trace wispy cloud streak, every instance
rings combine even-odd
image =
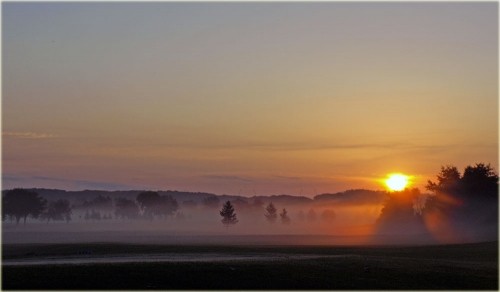
[[[45,139],[58,137],[57,135],[46,133],[25,132],[2,132],[2,136],[4,137],[8,137],[24,139]]]
[[[21,176],[4,174],[2,177],[3,188],[6,189],[20,187],[33,187],[56,188],[61,188],[69,190],[83,190],[87,189],[100,190],[122,190],[135,189],[139,186],[134,186],[125,184],[121,184],[109,182],[86,180],[72,179],[55,177],[39,176]]]
[[[253,182],[253,180],[248,178],[238,176],[224,175],[203,175],[202,178],[217,180],[239,181],[242,182]]]
[[[300,151],[323,150],[342,150],[365,149],[407,149],[432,147],[436,146],[418,145],[407,143],[384,143],[376,144],[372,143],[348,144],[332,144],[309,142],[311,143],[305,142],[289,143],[285,142],[281,143],[268,143],[243,142],[239,143],[212,143],[157,143],[156,147],[171,148],[200,149],[243,149],[252,150],[275,151]]]

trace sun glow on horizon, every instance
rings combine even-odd
[[[409,181],[410,177],[406,175],[399,173],[391,173],[385,181],[386,186],[392,191],[399,191],[404,190],[409,183]]]

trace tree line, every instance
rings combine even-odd
[[[56,221],[61,220],[71,221],[71,207],[69,201],[64,199],[49,202],[37,194],[36,192],[23,189],[14,189],[7,192],[2,199],[2,222],[8,218],[18,224],[22,218],[25,225],[27,217],[39,218],[48,222],[52,220]]]
[[[456,225],[466,221],[470,225],[478,226],[498,223],[498,176],[490,164],[478,163],[473,166],[467,166],[462,175],[455,166],[442,166],[440,171],[437,175],[437,182],[428,181],[425,189],[432,193],[426,195],[422,194],[418,188],[407,189],[389,194],[377,220],[378,225],[396,224],[401,223],[411,228],[425,230],[424,221],[425,216],[436,218],[435,214],[438,213],[440,217]],[[227,201],[220,212],[223,224],[227,226],[232,225],[238,222],[234,208],[230,201]],[[277,221],[278,217],[277,208],[270,202],[265,209],[265,216],[268,222],[273,223]],[[326,209],[320,216],[325,220],[335,219],[335,211]],[[279,214],[282,223],[289,224],[290,219],[285,208]],[[316,220],[316,213],[311,208],[306,217],[312,221]],[[299,218],[305,216],[301,211]]]
[[[479,163],[473,166],[467,166],[462,175],[455,166],[443,166],[434,181],[429,180],[426,187],[430,194],[424,196],[419,189],[407,189],[400,192],[388,193],[388,197],[376,222],[380,224],[398,222],[421,222],[426,215],[439,213],[440,216],[456,220],[465,220],[472,223],[484,224],[497,223],[498,219],[498,176],[490,165]],[[67,199],[48,201],[34,191],[23,189],[5,191],[2,200],[2,221],[9,219],[19,224],[22,219],[25,224],[27,218],[39,219],[46,222],[55,221],[70,221],[74,208]],[[175,214],[179,208],[178,202],[169,195],[161,195],[157,192],[151,191],[146,191],[138,194],[135,199],[118,198],[113,201],[109,197],[99,196],[91,200],[85,200],[81,206],[85,208],[114,208],[114,217],[118,219],[165,219]],[[238,223],[236,209],[240,207],[249,210],[263,210],[262,202],[257,200],[252,204],[238,200],[225,202],[219,212],[222,222],[226,227]],[[271,225],[279,220],[283,224],[290,224],[291,220],[285,207],[280,210],[271,202],[264,209],[264,217]],[[326,209],[318,216],[313,208],[306,215],[302,210],[298,215],[299,220],[315,221],[318,217],[325,221],[335,220],[336,214],[332,209]],[[102,215],[93,209],[90,213],[87,209],[84,219],[89,220],[111,219],[111,215]],[[205,198],[202,203],[207,207],[214,208],[221,205],[216,195]]]
[[[113,201],[110,197],[100,195],[90,200],[86,199],[80,205],[72,206],[68,200],[64,199],[49,201],[42,197],[35,191],[23,189],[14,189],[4,192],[2,208],[2,221],[8,220],[15,221],[17,225],[22,220],[26,223],[26,218],[38,219],[45,222],[56,221],[71,221],[74,209],[86,209],[82,219],[92,221],[113,219],[112,215],[102,210],[114,210],[114,218],[127,220],[138,219],[165,219],[175,214],[182,219],[183,214],[178,213],[179,205],[175,199],[168,195],[161,195],[157,192],[147,191],[139,193],[135,199],[117,198]],[[262,201],[258,200],[251,204],[237,200],[225,202],[219,214],[223,217],[222,222],[226,227],[238,223],[234,205],[239,206],[246,210],[264,210],[263,216],[271,225],[279,220],[283,224],[290,224],[291,220],[287,210],[283,207],[280,212],[271,201],[264,209]],[[209,196],[201,202],[208,209],[216,208],[220,200],[215,196]],[[310,209],[306,216],[302,210],[298,215],[299,221],[306,220],[312,222],[316,220],[317,216],[314,209]],[[328,209],[322,212],[320,218],[327,221],[335,218],[335,211]]]
[[[223,217],[221,221],[226,227],[233,225],[239,222],[235,213],[235,209],[230,201],[226,201],[223,206],[221,211],[218,213]],[[272,224],[276,222],[278,218],[278,211],[272,202],[266,206],[264,215],[267,221]],[[291,220],[285,207],[279,214],[279,216],[282,224],[290,224]]]
[[[428,180],[426,189],[430,194],[423,195],[419,189],[415,188],[389,194],[377,222],[382,226],[388,226],[400,223],[416,229],[420,228],[423,232],[427,229],[426,225],[432,224],[437,228],[446,223],[448,229],[453,228],[465,227],[478,229],[485,226],[498,226],[498,175],[489,164],[478,163],[472,166],[466,166],[462,174],[454,165],[442,166],[434,181]]]
[[[22,220],[26,223],[27,218],[39,219],[43,221],[70,221],[74,208],[67,199],[61,199],[53,201],[48,201],[34,191],[19,188],[6,191],[2,198],[2,221],[9,219],[17,224]],[[166,218],[172,215],[178,208],[178,202],[170,196],[166,195],[161,196],[157,192],[147,191],[138,194],[136,200],[132,200],[124,198],[118,198],[115,202],[115,217],[121,219],[132,219],[143,218],[151,220],[155,218]],[[111,219],[111,215],[104,214],[102,217],[99,211],[93,210],[89,212],[88,208],[112,208],[112,200],[108,197],[99,196],[91,201],[84,201],[82,207],[87,208],[84,219],[89,220]]]

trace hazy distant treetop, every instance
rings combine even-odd
[[[90,200],[85,200],[82,205],[83,207],[88,208],[111,208],[112,206],[112,199],[108,196],[104,196],[101,194],[98,195],[98,196]]]
[[[220,202],[219,198],[215,195],[209,195],[211,196],[207,196],[202,202],[204,206],[214,208],[218,207]]]
[[[301,196],[296,196],[290,195],[283,194],[279,195],[272,195],[267,197],[263,196],[259,196],[256,198],[264,199],[269,202],[271,201],[278,204],[301,204],[308,203],[312,202],[312,199],[307,197]]]
[[[154,205],[154,211],[155,215],[160,216],[168,216],[173,215],[173,214],[178,208],[178,204],[176,200],[169,195],[163,195],[165,196],[160,196],[156,205]]]
[[[307,214],[307,217],[306,217],[308,221],[313,222],[317,220],[317,215],[315,210],[311,208],[311,210],[310,208]]]
[[[44,219],[48,221],[52,220],[57,221],[65,220],[66,221],[70,221],[71,219],[71,214],[72,212],[69,200],[61,199],[60,200],[54,201],[49,202],[47,209],[40,215]]]
[[[354,204],[381,203],[384,201],[386,194],[384,191],[377,191],[362,189],[353,189],[348,191],[333,193],[334,194],[327,193],[314,196],[314,201],[320,201],[322,202],[331,200],[338,204],[339,203],[350,204],[350,203]]]
[[[277,210],[275,206],[274,206],[272,202],[270,203],[269,203],[265,209],[265,214],[264,214],[268,222],[273,223],[277,220]]]
[[[135,201],[124,198],[117,198],[115,201],[115,216],[119,218],[136,219],[139,215],[139,208],[135,202]]]
[[[336,214],[334,210],[330,209],[326,209],[322,211],[320,215],[321,220],[322,220],[327,222],[332,221],[336,218]]]
[[[178,202],[169,195],[164,196],[160,196],[158,192],[148,191],[139,193],[137,197],[137,201],[142,209],[144,215],[152,220],[156,216],[166,217],[173,214],[178,208]]]
[[[236,198],[236,199],[232,201],[232,204],[241,211],[243,209],[245,209],[249,208],[250,204],[245,200],[242,198]]]
[[[256,208],[261,208],[264,204],[263,200],[262,199],[257,197],[253,197],[252,204],[253,207]]]
[[[280,216],[281,222],[284,224],[289,224],[291,220],[286,209],[284,208],[283,208],[281,213],[279,214]]]

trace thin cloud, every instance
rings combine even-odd
[[[205,175],[201,176],[201,177],[214,180],[224,180],[246,182],[253,182],[253,180],[244,177],[225,175]]]
[[[116,190],[124,190],[136,188],[139,186],[134,186],[109,182],[85,180],[71,179],[54,177],[40,176],[26,176],[6,175],[2,175],[2,180],[3,188],[5,189],[21,187],[30,187],[53,188],[61,188],[71,190],[107,190],[111,191]]]
[[[368,143],[346,144],[335,144],[307,142],[289,143],[260,143],[250,142],[246,143],[242,142],[243,143],[225,143],[217,144],[219,143],[209,144],[171,143],[163,143],[157,144],[158,147],[171,148],[205,149],[242,149],[262,151],[305,151],[328,150],[345,150],[368,149],[389,149],[400,150],[441,147],[443,146],[425,145],[421,145],[410,143]]]
[[[4,132],[3,131],[2,136],[7,137],[17,138],[24,139],[45,139],[58,137],[57,135],[45,133],[25,132]]]
[[[297,181],[303,179],[300,177],[288,176],[274,175],[276,176],[272,176],[275,178],[287,180]]]

